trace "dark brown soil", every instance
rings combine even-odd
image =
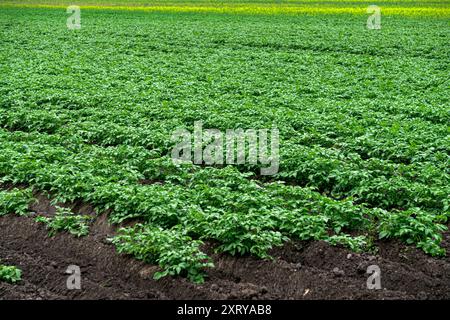
[[[209,278],[204,285],[195,285],[182,278],[164,278],[158,281],[152,280],[152,275],[158,267],[144,264],[129,257],[118,255],[106,239],[114,234],[114,230],[108,223],[105,215],[99,216],[91,227],[89,237],[76,238],[68,234],[59,234],[52,238],[48,237],[44,226],[35,222],[33,217],[8,216],[0,217],[0,259],[3,264],[18,266],[23,272],[23,280],[15,285],[0,282],[0,299],[450,299],[450,258],[433,258],[414,248],[394,241],[378,243],[380,249],[378,255],[352,253],[346,249],[331,246],[324,242],[290,243],[281,248],[273,250],[274,261],[264,261],[249,257],[236,258],[226,255],[217,255],[207,248],[214,260],[216,267],[208,272]],[[65,272],[69,265],[77,265],[81,268],[82,290],[67,290],[66,283],[68,276]],[[378,265],[381,270],[381,290],[367,290],[367,267],[371,265]],[[54,214],[54,208],[45,197],[39,196],[39,204],[33,205],[32,210],[40,214]],[[94,214],[90,206],[78,204],[74,210],[87,214]],[[450,253],[450,234],[446,232],[444,245]]]

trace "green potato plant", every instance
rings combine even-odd
[[[59,232],[67,232],[77,237],[85,236],[89,234],[89,224],[92,219],[92,216],[81,215],[77,215],[73,213],[70,209],[65,208],[57,207],[56,214],[52,217],[37,216],[35,219],[36,222],[45,224],[49,231],[48,235],[51,237],[55,235]]]
[[[22,275],[22,271],[16,267],[12,266],[10,266],[0,265],[0,282],[6,282],[14,284],[20,281],[21,281]]]

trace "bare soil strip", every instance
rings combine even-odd
[[[204,285],[196,285],[182,278],[165,278],[158,281],[152,280],[152,274],[158,270],[157,266],[148,265],[117,253],[114,247],[105,240],[115,234],[115,228],[109,225],[105,215],[99,216],[91,227],[89,237],[76,238],[68,234],[59,234],[52,238],[48,237],[45,227],[35,222],[33,218],[10,215],[0,218],[0,259],[3,264],[14,265],[23,270],[23,281],[15,285],[0,282],[0,299],[450,299],[450,258],[433,258],[416,249],[394,241],[377,243],[380,249],[378,255],[364,254],[355,254],[344,248],[333,247],[324,242],[303,242],[289,243],[281,248],[274,249],[272,253],[274,260],[259,260],[252,257],[236,257],[214,254],[211,244],[204,249],[213,257],[216,267],[208,271],[209,277]],[[67,290],[66,283],[68,276],[65,272],[69,265],[78,265],[82,269],[82,290]],[[378,265],[381,270],[381,290],[367,290],[367,267],[371,265]],[[39,197],[39,203],[31,208],[38,214],[53,215],[54,208],[45,197]],[[74,210],[84,214],[94,214],[88,205],[77,205]],[[450,253],[450,235],[447,231],[443,245]]]

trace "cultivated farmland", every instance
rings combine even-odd
[[[449,1],[381,1],[381,29],[367,29],[366,1],[221,1],[135,1],[81,1],[81,28],[73,30],[66,26],[68,1],[5,1],[0,6],[0,266],[9,281],[0,281],[0,298],[124,298],[153,299],[176,298],[229,299],[402,298],[450,298],[450,235],[448,231],[450,212],[450,160]],[[173,161],[174,131],[195,132],[199,122],[204,130],[277,130],[278,146],[270,145],[271,154],[279,159],[276,172],[261,174],[268,163],[244,162]],[[82,267],[83,290],[67,291],[63,273],[70,264]],[[384,290],[369,290],[366,286],[368,265],[380,266]],[[192,153],[208,141],[189,142]],[[220,150],[222,160],[227,150]]]

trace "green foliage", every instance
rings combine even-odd
[[[73,235],[78,237],[85,236],[89,234],[89,223],[92,219],[92,217],[84,215],[75,215],[70,209],[58,207],[55,216],[51,217],[46,217],[40,216],[35,218],[36,222],[44,223],[49,231],[49,236],[53,236],[60,232],[68,232]]]
[[[174,228],[165,230],[159,227],[148,225],[138,224],[131,228],[121,228],[117,236],[110,240],[116,247],[118,252],[132,255],[136,258],[144,261],[148,263],[158,263],[163,270],[162,272],[158,272],[153,276],[157,279],[169,275],[182,275],[186,276],[192,281],[198,283],[204,282],[205,273],[204,269],[209,268],[214,266],[209,257],[200,250],[202,242],[198,240],[193,240],[188,236],[179,228]]]
[[[206,225],[204,229],[203,237],[215,240],[222,244],[217,249],[217,250],[235,255],[237,254],[242,255],[249,253],[262,258],[269,257],[267,253],[269,249],[275,246],[279,246],[288,239],[280,232],[275,230],[275,224],[271,219],[262,212],[252,212],[249,214],[224,213]]]
[[[352,237],[348,235],[342,234],[344,235],[336,235],[329,237],[326,241],[333,245],[342,245],[349,248],[350,249],[355,252],[361,252],[366,249],[368,249],[368,241],[366,236],[362,236]]]
[[[447,222],[447,217],[441,215],[439,216],[434,216],[422,211],[418,208],[414,208],[404,211],[391,212],[380,217],[381,221],[379,229],[379,238],[400,238],[408,244],[415,244],[429,254],[434,256],[445,255],[445,249],[441,248],[440,245],[443,238],[442,232],[448,229],[443,223]]]
[[[27,215],[29,211],[29,206],[34,200],[34,198],[31,189],[18,189],[17,188],[10,190],[6,191],[4,190],[0,190],[0,216],[13,213],[20,215]]]
[[[20,281],[21,281],[22,271],[16,267],[12,266],[10,266],[0,265],[0,281],[11,283],[16,283]]]
[[[367,32],[359,16],[329,14],[325,20],[312,15],[292,16],[245,16],[235,15],[115,12],[112,26],[110,12],[90,9],[83,14],[83,28],[75,32],[51,27],[60,14],[58,10],[9,9],[0,11],[1,47],[0,60],[8,62],[0,66],[0,177],[4,183],[29,185],[29,190],[0,191],[0,215],[11,213],[25,214],[31,199],[31,189],[50,194],[56,202],[67,203],[81,201],[93,205],[98,212],[109,212],[110,222],[117,224],[138,220],[143,225],[126,229],[114,241],[119,251],[161,266],[164,272],[157,275],[180,274],[200,282],[210,262],[199,249],[202,241],[214,244],[217,251],[237,255],[250,254],[268,259],[270,250],[288,240],[322,240],[358,251],[372,246],[376,237],[400,239],[433,255],[445,254],[440,245],[445,222],[450,216],[450,172],[448,62],[447,24],[444,19],[391,16],[381,32]],[[173,163],[170,156],[174,143],[170,138],[175,129],[184,128],[192,131],[194,122],[202,119],[204,128],[231,129],[279,128],[280,134],[280,171],[274,176],[260,177],[260,164],[212,166]],[[54,218],[38,217],[52,233],[66,231],[79,235],[87,234],[89,218],[60,210]],[[30,41],[16,44],[24,32]],[[11,28],[11,20],[23,28]]]

